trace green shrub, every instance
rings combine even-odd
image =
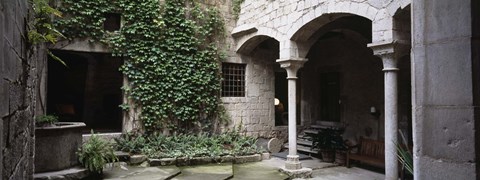
[[[41,127],[45,126],[52,125],[57,122],[58,122],[58,116],[52,115],[41,115],[36,118],[36,120],[35,125]]]
[[[120,138],[115,138],[116,144],[116,149],[122,151],[127,152],[133,154],[139,154],[143,151],[142,150],[146,144],[146,138],[141,135],[130,133],[126,133],[128,134],[122,134],[122,137]]]
[[[104,165],[110,162],[114,162],[118,161],[118,160],[114,153],[113,149],[112,144],[102,139],[92,132],[92,135],[88,141],[84,143],[77,153],[78,154],[80,163],[91,172],[99,174],[102,174],[103,169]]]
[[[121,150],[129,153],[138,152],[146,155],[150,158],[171,158],[184,157],[188,158],[197,157],[216,157],[228,155],[248,155],[262,152],[257,148],[256,143],[257,139],[252,137],[242,136],[236,131],[230,131],[217,135],[213,135],[206,133],[202,133],[197,135],[187,134],[182,134],[171,136],[167,136],[160,134],[154,134],[147,136],[139,136],[134,138],[130,135],[124,135],[117,139],[117,150]]]

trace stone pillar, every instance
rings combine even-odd
[[[288,170],[293,170],[302,169],[301,164],[299,161],[299,157],[297,154],[297,145],[296,140],[297,136],[296,127],[296,86],[297,72],[303,65],[307,60],[303,58],[291,58],[289,59],[280,59],[276,61],[280,64],[282,68],[286,69],[287,73],[288,85],[288,115],[289,113],[288,120],[288,125],[289,153],[286,161],[285,168]]]
[[[412,95],[413,130],[414,176],[415,180],[443,180],[454,179],[471,180],[480,179],[479,153],[480,149],[480,80],[480,58],[479,54],[480,28],[480,5],[478,0],[414,0],[412,4]]]
[[[378,43],[374,43],[367,45],[374,50],[374,54],[382,59],[383,64],[384,78],[384,82],[385,108],[384,106],[385,113],[384,118],[385,116],[385,175],[386,175],[385,179],[390,180],[394,180],[398,179],[398,165],[396,144],[398,144],[398,85],[397,78],[399,69],[397,67],[397,55],[400,54],[400,48],[398,48],[401,44],[397,42],[382,42]],[[403,47],[401,50],[406,50]]]

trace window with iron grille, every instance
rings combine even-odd
[[[223,81],[222,82],[222,97],[244,97],[245,95],[245,75],[246,65],[244,64],[227,63],[223,63],[222,66]]]

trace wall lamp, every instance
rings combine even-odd
[[[370,114],[378,118],[380,116],[380,112],[373,106],[371,107],[370,108]]]

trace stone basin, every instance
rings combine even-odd
[[[35,127],[35,173],[41,172],[56,171],[73,167],[79,164],[76,153],[78,149],[82,144],[82,130],[86,125],[82,122],[59,122],[54,124],[56,126],[40,127]]]

